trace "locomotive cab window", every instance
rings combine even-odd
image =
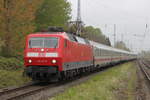
[[[29,48],[57,48],[58,46],[58,38],[56,37],[32,37],[34,38],[30,38],[29,43]]]

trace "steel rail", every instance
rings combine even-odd
[[[86,74],[82,76],[77,77],[74,79],[66,81],[64,81],[57,83],[51,84],[44,86],[40,86],[37,84],[38,85],[34,84],[26,85],[24,86],[12,89],[0,92],[0,100],[14,100],[18,99],[16,100],[21,100],[21,98],[26,97],[37,94],[39,92],[40,92],[51,89],[52,88],[59,87],[57,86],[62,86],[71,82],[76,81],[76,79],[81,79],[79,78],[87,77],[93,75],[102,71],[102,69],[100,70],[98,70],[91,73]],[[106,70],[105,68],[104,72]],[[108,66],[107,68],[109,68]]]
[[[11,90],[5,91],[3,92],[5,93],[1,92],[0,100],[14,100],[27,96],[33,95],[41,91],[52,88],[53,87],[58,85],[56,84],[49,84],[51,85],[41,86],[36,86],[32,85],[21,87],[16,88]]]
[[[38,88],[34,90],[30,90],[26,92],[21,93],[17,95],[11,97],[6,100],[14,100],[28,96],[33,95],[37,93],[51,88],[57,85],[55,84],[51,85],[50,85]]]
[[[149,66],[150,66],[150,65],[147,65],[144,61],[139,61],[139,65],[141,69],[144,73],[148,80],[150,81],[150,73],[147,72],[145,68],[148,68],[150,70]]]
[[[10,89],[2,89],[0,92],[0,97],[3,95],[13,92],[19,90],[26,88],[30,86],[32,86],[36,84],[34,83],[29,83],[27,84],[26,84],[22,86]]]

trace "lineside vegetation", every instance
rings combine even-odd
[[[1,73],[4,73],[8,72],[8,75],[13,77],[15,72],[16,73],[17,73],[18,69],[20,74],[20,70],[23,70],[23,54],[25,43],[25,38],[28,34],[39,31],[48,27],[49,26],[60,26],[66,28],[67,27],[66,23],[70,22],[71,18],[71,4],[66,0],[38,0],[38,3],[37,0],[0,0],[0,67]],[[87,27],[83,27],[84,32],[83,37],[108,45],[111,45],[109,39],[105,36],[104,36],[102,32],[99,28],[95,28],[91,26],[85,26]],[[5,75],[1,74],[0,75],[0,80],[4,80],[2,79],[8,77],[2,77]],[[16,79],[20,79],[15,81],[18,81],[23,77],[19,74],[15,74],[21,77]],[[12,85],[10,84],[8,85],[2,85],[2,87]],[[9,79],[7,81],[9,84]],[[10,71],[11,72],[13,73],[11,75]],[[9,78],[12,79],[14,78]]]
[[[15,70],[9,71],[11,70],[7,71],[9,70],[0,70],[0,89],[3,88],[15,86],[20,86],[30,81],[30,79],[26,77],[25,77],[22,75],[23,71],[21,70]]]
[[[0,88],[10,86],[19,85],[25,82],[25,81],[28,82],[29,81],[23,78],[25,77],[22,77],[23,67],[23,53],[25,45],[25,38],[28,34],[46,29],[50,26],[60,26],[65,28],[67,27],[66,23],[68,23],[71,19],[71,5],[68,1],[64,0],[37,0],[26,0],[0,0],[0,83]],[[97,32],[101,37],[102,35],[101,31],[100,30],[99,33]],[[92,27],[91,31],[95,29],[93,28]],[[91,33],[91,34],[95,34],[96,33]],[[105,39],[106,38],[102,39],[105,40]]]
[[[38,3],[37,0],[0,0],[0,56],[7,57],[22,57],[23,55],[23,51],[25,43],[25,38],[28,34],[39,31],[47,29],[50,26],[59,26],[64,27],[66,30],[68,26],[67,24],[71,21],[71,4],[66,0],[38,0]],[[83,37],[85,37],[105,44],[111,45],[109,39],[104,36],[100,30],[100,29],[89,26],[90,27],[85,27],[84,29],[87,35]]]
[[[134,63],[129,63],[121,65],[120,65],[116,67],[110,69],[104,72],[103,72],[89,80],[87,82],[69,89],[64,92],[65,93],[60,94],[53,98],[49,99],[50,100],[134,100],[135,96],[134,94],[136,87],[136,83],[137,77],[136,72],[136,68]]]

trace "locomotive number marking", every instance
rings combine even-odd
[[[39,53],[39,57],[45,57],[45,53]]]

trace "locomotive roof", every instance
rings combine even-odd
[[[65,38],[68,38],[65,32],[36,32],[38,33],[34,33],[27,35],[30,37],[32,37],[37,36],[35,37],[42,36],[61,36]]]
[[[89,40],[89,41],[91,45],[100,49],[111,51],[114,51],[115,52],[127,54],[136,55],[135,53],[123,50],[115,48],[102,44]],[[62,36],[66,38],[69,38],[66,32],[38,32],[36,33],[28,35],[32,37],[33,36],[44,36],[42,35],[47,36],[51,35],[52,37],[52,35],[55,36]],[[74,37],[78,37],[80,36],[76,36]]]

